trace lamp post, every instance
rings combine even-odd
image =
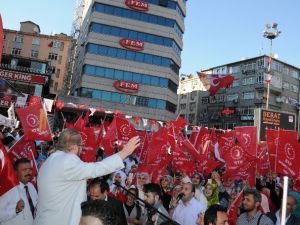
[[[266,109],[270,108],[269,107],[269,102],[270,88],[270,84],[272,76],[270,72],[271,68],[272,50],[273,39],[277,38],[281,32],[277,29],[278,25],[277,23],[272,23],[271,25],[269,24],[266,25],[265,30],[263,34],[263,37],[269,39],[270,41],[270,46],[269,63],[267,73],[266,81],[267,83],[267,96]]]

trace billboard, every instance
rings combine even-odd
[[[265,130],[268,129],[279,129],[292,130],[296,130],[296,114],[294,113],[267,109],[263,109],[259,108],[260,109],[255,109],[254,114],[254,125],[257,126],[259,132],[258,133],[258,141],[265,141]]]

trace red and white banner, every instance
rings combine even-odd
[[[209,91],[211,96],[213,96],[218,92],[220,88],[227,88],[233,83],[234,79],[235,78],[231,75],[227,74],[207,74],[199,72],[198,71],[198,75],[201,81],[207,90],[208,91]]]
[[[125,0],[125,2],[126,6],[127,6],[132,9],[139,11],[148,11],[149,9],[149,3],[145,1],[141,0]]]

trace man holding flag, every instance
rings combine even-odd
[[[85,163],[80,160],[79,156],[82,150],[82,142],[80,132],[70,129],[63,130],[58,139],[57,149],[59,149],[49,157],[40,169],[37,181],[39,193],[39,197],[37,207],[37,212],[34,224],[37,225],[51,225],[55,224],[64,225],[75,225],[79,224],[81,212],[80,205],[82,202],[86,200],[86,180],[90,178],[94,178],[114,172],[124,167],[123,160],[133,152],[139,145],[140,137],[132,137],[129,141],[123,148],[123,150],[112,156],[107,158],[100,162],[92,163]]]

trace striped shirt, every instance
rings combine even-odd
[[[259,210],[252,218],[248,219],[247,214],[248,213],[244,213],[240,215],[237,221],[236,225],[269,225],[274,225],[273,221],[266,216],[267,215],[262,215],[261,219],[260,220],[259,224],[258,223],[259,218],[262,213]]]

